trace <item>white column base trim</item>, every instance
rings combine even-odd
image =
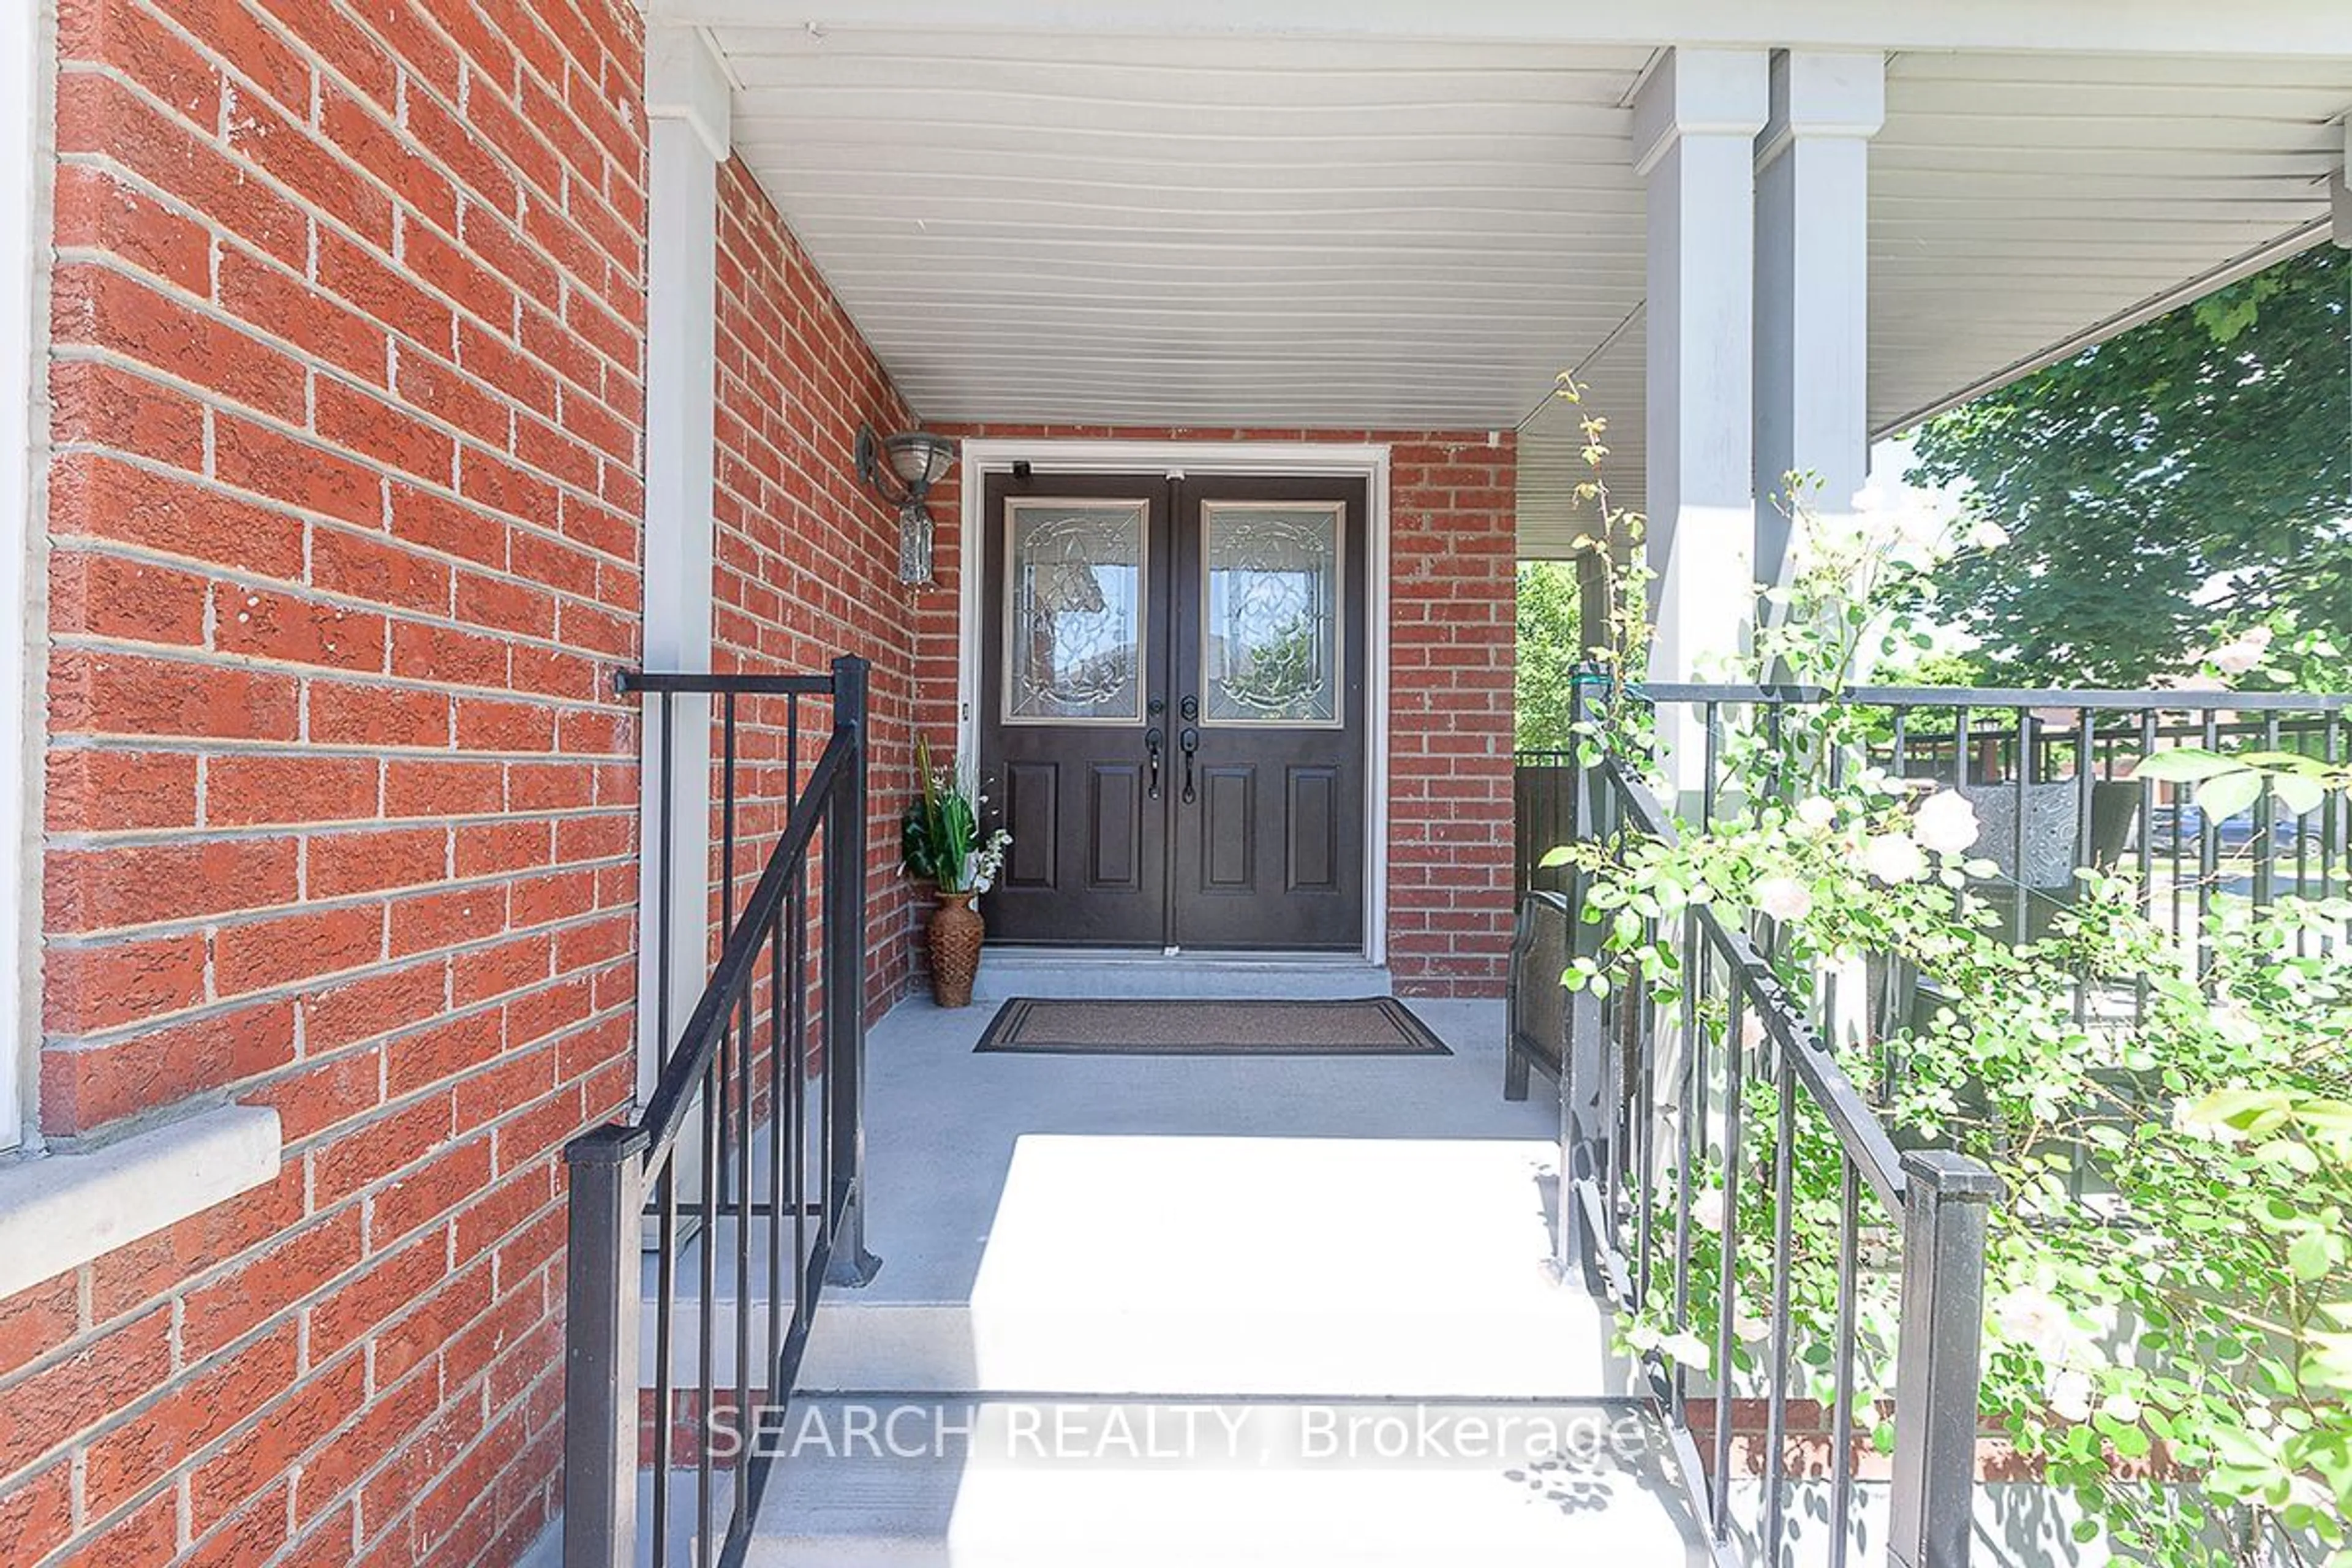
[[[208,1110],[82,1153],[55,1153],[0,1167],[0,1300],[93,1259],[276,1178],[281,1166],[280,1119],[274,1109],[231,1105]]]

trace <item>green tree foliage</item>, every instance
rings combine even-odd
[[[1528,561],[1518,563],[1517,580],[1516,744],[1522,749],[1564,749],[1570,742],[1570,678],[1582,656],[1579,641],[1579,594],[1577,572],[1573,562]]]
[[[1972,482],[1971,509],[2011,535],[2009,547],[1956,563],[1943,583],[1945,609],[1983,641],[1977,657],[1987,677],[2000,683],[2133,685],[2196,666],[2198,652],[2252,626],[2270,626],[2284,647],[2297,638],[2352,647],[2352,343],[2347,341],[2352,254],[2323,245],[1927,423],[1918,434],[1915,483]],[[2298,670],[2299,678],[2341,688],[2348,672]]]

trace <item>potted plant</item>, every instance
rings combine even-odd
[[[999,875],[1012,837],[1001,828],[982,838],[978,816],[985,799],[962,763],[953,768],[935,766],[926,741],[918,740],[920,792],[907,806],[901,826],[904,868],[910,876],[934,883],[937,903],[928,924],[927,943],[935,1004],[944,1008],[970,1005],[984,933],[984,921],[974,903]]]

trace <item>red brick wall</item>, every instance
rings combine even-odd
[[[1388,956],[1397,990],[1409,995],[1500,995],[1507,972],[1510,921],[1516,532],[1514,440],[1507,434],[1492,447],[1484,432],[1451,433],[987,425],[957,427],[953,433],[970,437],[1373,442],[1389,446],[1391,459],[1391,650]],[[939,585],[921,599],[915,661],[920,726],[942,745],[955,733],[961,465],[937,496]]]
[[[714,668],[818,672],[843,653],[869,658],[869,919],[876,942],[866,972],[868,1011],[883,1010],[905,990],[909,964],[908,884],[898,869],[897,816],[912,784],[912,670],[916,592],[898,583],[897,517],[856,481],[852,453],[861,420],[886,435],[914,422],[887,375],[740,158],[719,171]],[[749,895],[791,794],[781,774],[784,703],[774,699],[745,702],[739,717],[739,786],[750,798],[740,826],[747,840],[737,860],[737,902]],[[802,772],[813,763],[826,737],[826,709],[803,702]]]
[[[641,26],[627,0],[64,0],[59,26],[53,396],[42,1127],[54,1139],[105,1138],[195,1096],[276,1105],[288,1143],[278,1180],[0,1304],[0,1536],[11,1563],[259,1563],[292,1544],[302,1563],[509,1561],[554,1505],[561,1394],[562,1143],[629,1093],[636,733],[607,678],[638,646],[644,223]]]

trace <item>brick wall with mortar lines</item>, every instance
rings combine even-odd
[[[898,581],[898,519],[856,479],[853,444],[861,420],[885,436],[914,423],[902,397],[756,180],[739,158],[719,171],[714,577],[714,668],[819,673],[844,653],[869,659],[868,1012],[877,1015],[903,994],[910,973],[910,888],[899,869],[898,815],[913,783],[910,661],[918,595]],[[739,786],[744,796],[734,894],[739,907],[758,878],[791,795],[782,776],[784,702],[745,700],[738,715]],[[826,705],[803,701],[799,760],[803,775],[823,749],[829,721]]]
[[[510,1561],[555,1505],[560,1438],[562,1142],[629,1093],[636,731],[606,679],[638,647],[645,195],[641,26],[625,0],[65,0],[59,16],[53,337],[43,1130],[55,1139],[106,1138],[197,1097],[277,1106],[288,1144],[278,1180],[0,1304],[0,1541],[23,1563]]]
[[[1507,433],[1491,447],[1485,433],[981,424],[943,428],[961,437],[1376,443],[1390,447],[1390,710],[1388,960],[1401,994],[1500,995],[1507,973],[1510,929],[1516,538],[1516,444]],[[955,735],[961,558],[961,463],[931,504],[938,525],[938,583],[919,603],[915,663],[919,726],[942,746]]]

